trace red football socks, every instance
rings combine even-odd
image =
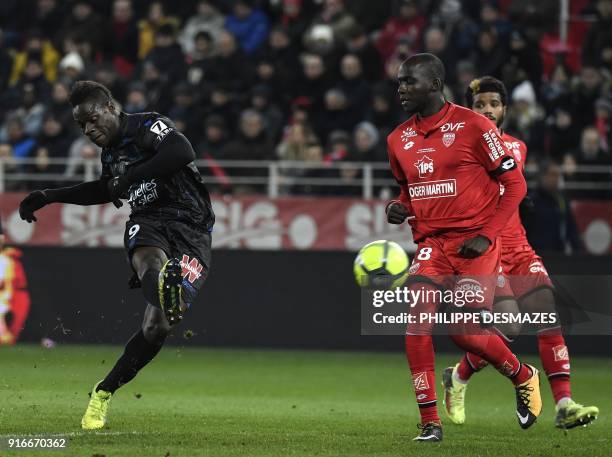
[[[412,374],[413,384],[422,424],[430,422],[440,423],[440,419],[438,415],[436,403],[435,376],[434,363],[435,357],[431,335],[405,335],[405,346],[406,354]]]
[[[543,330],[538,333],[538,344],[539,352],[543,368],[548,378],[555,401],[556,403],[563,398],[571,398],[570,369],[570,362],[568,350],[560,328],[556,328]]]

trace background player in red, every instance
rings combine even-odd
[[[411,287],[429,290],[454,287],[453,275],[461,277],[460,281],[469,281],[483,292],[485,301],[475,308],[488,309],[492,307],[494,287],[500,262],[501,248],[498,236],[526,194],[526,183],[512,156],[498,139],[496,126],[483,116],[446,101],[442,93],[445,71],[441,60],[432,54],[416,54],[402,63],[398,72],[398,92],[404,111],[416,113],[388,136],[388,150],[391,169],[401,189],[399,199],[391,202],[387,208],[388,223],[401,224],[410,214],[410,226],[418,246],[411,272]],[[460,348],[478,354],[511,379],[516,389],[517,413],[521,427],[525,429],[534,423],[541,410],[538,370],[522,364],[506,346],[499,336],[484,329],[478,329],[478,334],[457,333],[450,336]],[[406,333],[405,346],[421,418],[419,441],[441,441],[442,430],[436,404],[434,354],[430,328],[409,326]],[[438,304],[421,301],[413,309],[418,313],[436,311]],[[499,189],[500,182],[507,189],[501,199]]]
[[[496,292],[496,311],[518,313],[519,309],[524,312],[555,313],[555,300],[552,291],[553,286],[542,260],[531,247],[517,209],[501,234],[503,287]],[[569,354],[560,326],[543,324],[537,334],[539,354],[550,384],[556,404],[556,412],[555,425],[560,428],[571,428],[592,422],[599,413],[598,407],[584,406],[573,401],[571,395]],[[503,131],[502,127],[506,113],[507,101],[507,90],[502,82],[490,76],[484,76],[471,82],[466,93],[466,100],[469,107],[476,112],[484,115],[497,125],[501,138],[523,172],[527,151],[524,143]],[[443,375],[443,384],[445,388],[445,409],[453,423],[461,424],[465,422],[465,411],[464,400],[467,383],[472,374],[489,364],[481,357],[467,352],[456,366],[446,368]],[[514,329],[513,334],[517,334],[518,329]]]

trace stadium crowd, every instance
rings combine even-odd
[[[507,130],[527,142],[530,163],[547,159],[565,165],[566,177],[577,164],[611,164],[610,137],[612,46],[612,0],[572,0],[572,17],[586,18],[570,22],[568,44],[558,40],[558,1],[492,0],[183,0],[179,2],[138,0],[5,0],[0,3],[0,156],[5,159],[5,171],[75,175],[86,159],[98,156],[100,150],[79,133],[67,101],[72,81],[91,78],[108,86],[126,113],[153,110],[168,115],[192,142],[199,157],[207,160],[209,172],[219,179],[221,191],[241,191],[241,186],[231,186],[231,174],[218,160],[293,160],[314,163],[387,161],[385,137],[404,117],[397,100],[395,79],[400,62],[414,52],[432,52],[443,60],[447,69],[446,97],[461,104],[466,87],[472,78],[485,74],[501,78],[509,88]],[[359,176],[360,170],[346,166],[337,171],[289,169],[287,175],[321,177],[335,173],[338,178],[350,180]],[[308,193],[313,190],[306,186],[288,186],[284,193]],[[361,194],[360,188],[334,189],[334,194]],[[610,175],[590,174],[579,177],[590,180],[610,180]],[[9,181],[7,190],[22,190],[28,183]],[[68,158],[68,165],[53,163],[52,158]],[[257,176],[257,169],[240,172]]]

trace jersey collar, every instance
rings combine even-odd
[[[430,116],[422,117],[417,114],[414,118],[414,128],[422,134],[426,136],[438,128],[444,123],[445,123],[455,110],[455,106],[451,102],[446,101],[442,108],[436,113]]]

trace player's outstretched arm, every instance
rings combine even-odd
[[[68,203],[80,205],[91,205],[107,203],[112,201],[108,192],[106,180],[97,180],[78,184],[73,186],[54,189],[38,190],[32,192],[25,197],[21,202],[19,208],[20,218],[30,223],[37,220],[33,213],[51,203]]]

